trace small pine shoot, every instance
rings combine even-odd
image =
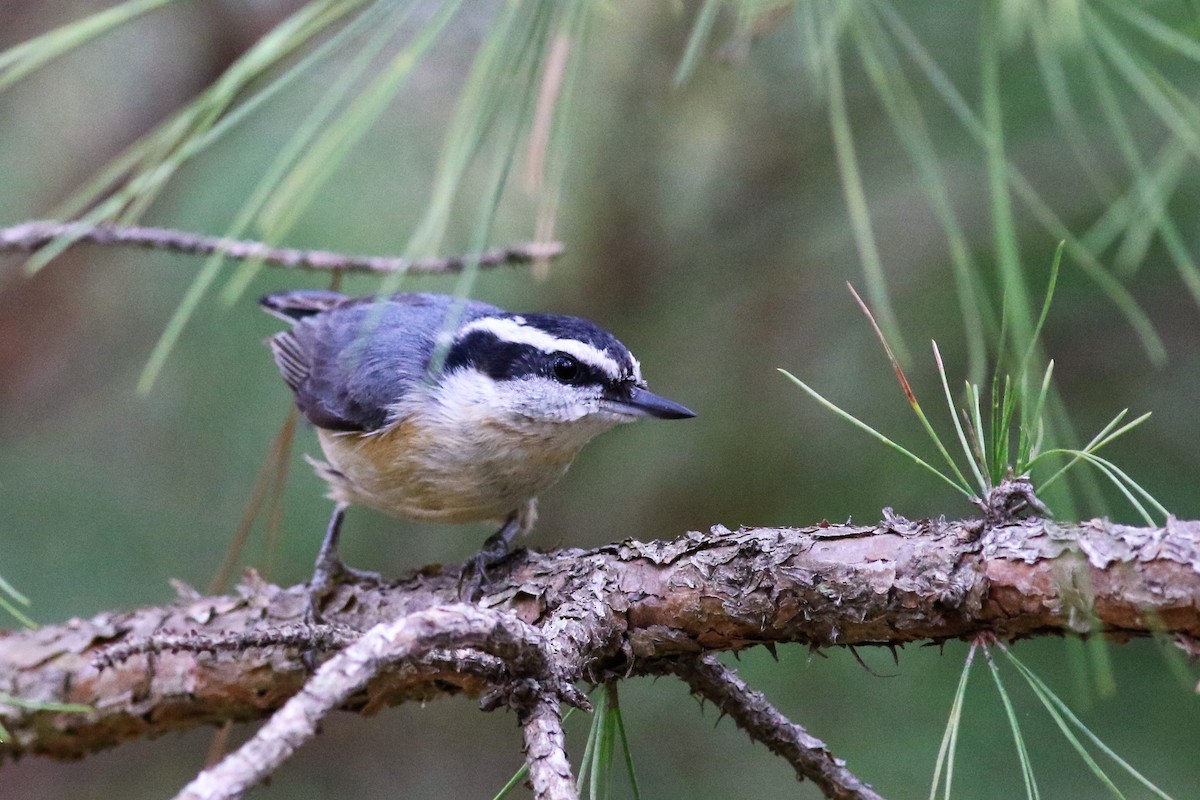
[[[936,341],[932,342],[933,356],[965,470],[929,420],[888,341],[869,308],[851,284],[850,291],[881,342],[908,403],[945,465],[939,468],[826,398],[787,370],[779,370],[822,405],[937,476],[987,512],[1000,507],[1013,514],[1026,509],[1049,515],[1033,491],[1046,489],[1077,463],[1088,464],[1115,486],[1148,525],[1156,525],[1154,514],[1163,519],[1169,513],[1154,497],[1123,470],[1096,452],[1150,418],[1149,412],[1125,423],[1129,410],[1122,410],[1081,449],[1057,448],[1043,449],[1046,425],[1046,406],[1052,387],[1054,362],[1050,359],[1032,390],[1029,379],[1034,353],[1051,306],[1065,244],[1060,244],[1053,261],[1045,298],[1031,338],[1016,365],[1016,374],[1001,374],[1000,365],[1005,359],[1002,351],[987,394],[978,383],[965,382],[962,402],[957,404],[950,388],[945,363]],[[1064,463],[1043,481],[1033,481],[1034,468],[1049,466],[1054,459]],[[1024,483],[1031,490],[1017,493],[1015,506],[1011,486]],[[1001,330],[1002,345],[1008,339]]]

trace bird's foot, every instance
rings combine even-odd
[[[506,519],[502,527],[487,539],[478,553],[463,566],[459,579],[459,599],[467,602],[477,602],[489,581],[487,570],[505,559],[510,553],[511,544],[516,537],[530,528],[536,516],[536,500],[530,500],[525,507],[512,512]]]
[[[506,541],[495,541],[495,536],[486,541],[481,550],[464,564],[459,577],[459,599],[465,602],[478,602],[485,588],[490,582],[488,570],[502,562],[511,554]]]
[[[308,583],[307,592],[306,623],[315,625],[324,623],[322,608],[325,600],[341,585],[346,584],[380,585],[384,580],[378,572],[355,569],[347,566],[335,554],[328,554],[317,562],[313,574]]]

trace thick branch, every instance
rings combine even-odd
[[[493,581],[482,605],[511,612],[541,632],[564,681],[661,671],[661,660],[764,643],[794,642],[820,647],[966,638],[988,631],[1003,640],[1099,629],[1117,637],[1165,632],[1200,638],[1200,523],[1171,520],[1164,529],[1136,528],[1095,521],[1067,526],[1034,519],[983,531],[980,522],[912,522],[892,516],[876,526],[825,526],[693,533],[672,541],[624,542],[588,551],[518,554],[488,572]],[[308,674],[297,649],[275,646],[235,653],[168,652],[135,657],[100,671],[92,663],[102,648],[142,637],[193,632],[214,638],[293,625],[303,617],[304,587],[286,589],[250,581],[233,597],[204,598],[0,636],[0,693],[31,700],[83,703],[96,710],[74,715],[1,706],[0,722],[14,735],[0,755],[31,753],[73,758],[126,740],[183,728],[266,716],[297,692]],[[389,669],[346,700],[343,707],[356,710],[463,691],[476,694],[490,687],[501,665],[456,651]],[[341,586],[325,610],[328,621],[357,631],[457,600],[458,574],[425,571],[389,586]]]
[[[872,788],[849,771],[842,760],[835,758],[823,742],[810,734],[801,726],[790,721],[760,693],[749,689],[734,672],[709,655],[694,659],[679,659],[668,668],[688,683],[694,693],[709,700],[749,735],[793,766],[799,779],[809,778],[826,796],[835,800],[884,800]]]
[[[326,251],[272,247],[260,242],[236,240],[162,228],[51,221],[30,221],[0,230],[0,251],[32,252],[60,238],[72,244],[84,242],[102,245],[129,246],[203,256],[218,254],[233,260],[250,260],[285,268],[383,273],[439,273],[460,271],[468,265],[484,267],[523,264],[551,259],[561,254],[564,248],[560,242],[528,243],[507,248],[492,249],[474,256],[459,256],[415,261],[398,257],[348,255]]]

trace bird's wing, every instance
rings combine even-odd
[[[438,335],[482,315],[504,312],[486,304],[433,294],[403,293],[380,299],[370,297],[350,299],[328,292],[294,292],[263,299],[269,312],[293,321],[293,329],[276,334],[269,341],[278,368],[295,395],[298,408],[313,425],[335,431],[373,431],[387,424],[390,409],[408,393],[418,389],[429,379],[430,361]]]

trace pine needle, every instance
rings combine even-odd
[[[1124,796],[1080,741],[1072,729],[1078,730],[1097,748],[1148,790],[1162,800],[1173,799],[1146,778],[1096,736],[1044,682],[1006,647],[999,645],[1011,663],[1020,672],[1061,731],[1090,769],[1114,796],[1120,798]]]
[[[902,361],[908,361],[907,352],[900,331],[898,319],[891,305],[881,258],[872,228],[872,224],[849,120],[849,114],[842,83],[840,59],[835,50],[827,69],[828,107],[836,157],[844,195],[851,221],[854,238],[872,305],[878,310],[882,328],[886,330],[890,339],[895,342]]]
[[[1014,707],[1000,677],[999,671],[993,659],[989,648],[985,647],[984,652],[992,677],[1003,704],[1019,759],[1026,790],[1026,796],[1028,800],[1040,800],[1040,795],[1027,748],[1016,715]]]
[[[920,175],[920,186],[927,196],[948,243],[968,355],[968,373],[972,380],[981,379],[986,359],[985,332],[996,328],[994,314],[981,286],[979,265],[974,260],[966,235],[955,213],[937,154],[914,91],[903,70],[892,45],[867,4],[854,17],[852,30],[858,53],[895,132]]]
[[[786,370],[780,368],[778,371],[796,384],[814,399],[822,405],[847,421],[908,458],[918,465],[932,473],[969,499],[973,496],[967,487],[960,484],[901,445],[893,441],[878,431],[829,401],[801,380]]]
[[[1010,187],[1021,199],[1043,228],[1056,238],[1066,242],[1066,251],[1095,283],[1107,294],[1137,335],[1140,343],[1153,363],[1164,363],[1166,356],[1165,347],[1153,324],[1128,291],[1099,261],[1095,253],[1085,246],[1017,168],[1006,159],[1003,164]],[[973,138],[987,150],[997,150],[997,143],[991,141],[991,132],[975,113],[948,77],[890,3],[876,0],[874,6],[892,33],[946,104]]]
[[[128,0],[110,8],[90,15],[78,21],[65,25],[8,49],[0,54],[0,91],[5,90],[45,64],[114,29],[137,17],[167,4],[174,0]]]
[[[681,87],[691,77],[697,66],[705,46],[708,41],[719,10],[722,4],[721,0],[705,0],[698,12],[687,41],[684,52],[675,73],[673,81],[676,88]]]
[[[945,800],[950,799],[958,733],[960,728],[964,701],[968,678],[977,646],[973,643],[968,652],[956,690],[936,761],[934,774],[928,800],[935,800],[944,769],[945,773],[945,787],[944,796]]]

